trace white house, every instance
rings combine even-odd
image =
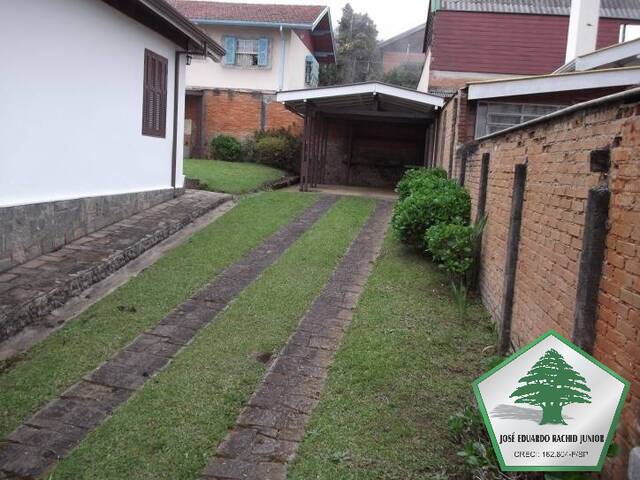
[[[242,137],[250,136],[255,130],[284,127],[298,124],[300,119],[275,102],[275,92],[318,86],[319,64],[335,62],[335,48],[329,7],[306,5],[241,4],[209,1],[173,0],[177,9],[226,49],[226,54],[219,64],[206,59],[195,59],[187,69],[187,118],[191,128],[192,138],[187,138],[187,143],[197,149],[203,148],[214,135],[221,133]]]
[[[225,50],[163,0],[23,0],[0,2],[0,54],[3,58],[0,92],[0,270],[57,247],[73,238],[172,197],[183,186],[182,151],[185,87],[185,69],[188,58],[199,56],[218,62]],[[73,217],[75,235],[64,228],[65,221],[58,211]]]

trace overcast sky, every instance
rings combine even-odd
[[[428,0],[349,0],[355,12],[368,13],[377,25],[380,39],[386,39],[417,26],[426,21]],[[341,16],[343,6],[348,2],[344,0],[225,0],[235,3],[266,3],[289,4],[314,4],[329,5],[334,23],[338,21]]]

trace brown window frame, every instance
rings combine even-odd
[[[145,49],[144,62],[143,97],[142,128],[142,135],[165,138],[166,134],[167,92],[168,64],[168,59],[148,49]]]

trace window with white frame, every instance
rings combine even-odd
[[[502,103],[480,102],[477,108],[476,119],[475,138],[477,138],[497,132],[551,113],[565,107],[561,105],[528,104],[520,103]]]
[[[640,25],[626,24],[622,24],[620,27],[619,38],[619,42],[623,42],[632,40],[640,38]]]
[[[240,38],[233,36],[225,36],[223,39],[223,44],[227,53],[224,58],[224,65],[245,68],[266,68],[270,67],[270,40],[267,38]]]
[[[305,62],[305,86],[317,87],[319,82],[319,63],[313,55],[307,55]]]

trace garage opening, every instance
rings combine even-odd
[[[284,92],[279,93],[277,98],[290,110],[304,117],[304,139],[301,163],[301,178],[300,189],[304,191],[320,186],[347,186],[392,189],[408,168],[433,165],[437,110],[443,106],[443,99],[432,95],[376,82]]]

